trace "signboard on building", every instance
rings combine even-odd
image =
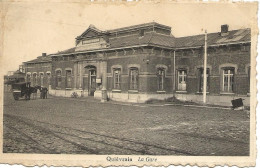
[[[97,78],[99,79],[96,79],[96,83],[102,83],[102,82],[101,78]]]

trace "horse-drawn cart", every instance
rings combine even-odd
[[[25,97],[26,100],[29,100],[30,98],[31,93],[30,90],[30,82],[20,82],[18,83],[14,83],[12,84],[12,88],[13,96],[15,100],[19,100],[19,98]]]

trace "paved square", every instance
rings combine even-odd
[[[4,144],[3,151],[6,153],[40,153],[93,154],[121,154],[131,155],[135,154],[142,155],[185,155],[206,156],[210,155],[221,156],[249,156],[249,119],[245,111],[240,111],[202,108],[177,106],[156,106],[145,104],[135,105],[119,103],[112,102],[102,103],[98,100],[91,98],[77,98],[79,99],[53,97],[46,99],[39,99],[27,101],[24,100],[14,101],[11,94],[6,92],[4,100]]]

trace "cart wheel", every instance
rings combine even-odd
[[[14,95],[14,100],[19,100],[19,96],[18,95]]]
[[[28,98],[27,94],[23,95],[25,96],[25,100],[28,100]]]
[[[26,100],[30,100],[30,96],[27,94],[25,94],[25,98]]]

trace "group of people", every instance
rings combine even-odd
[[[37,91],[39,90],[40,92],[40,98],[43,99],[47,99],[47,97],[48,89],[46,87],[36,86],[34,87],[30,87],[33,88],[31,92],[33,96],[33,99],[36,99],[37,95]]]
[[[40,90],[40,98],[43,99],[47,99],[47,95],[48,89],[46,87],[42,87],[38,90]]]

